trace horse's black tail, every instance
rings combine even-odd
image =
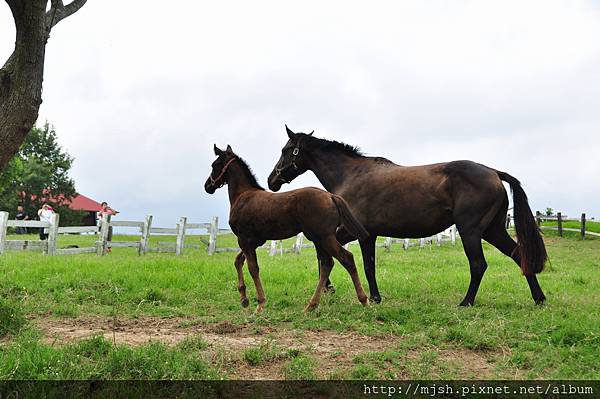
[[[539,273],[543,270],[547,257],[546,249],[538,226],[530,208],[527,197],[518,180],[514,177],[504,172],[497,171],[499,178],[510,185],[513,196],[514,208],[514,220],[520,258],[520,266],[523,274],[527,276]]]
[[[370,235],[361,223],[360,223],[352,213],[346,201],[340,196],[333,194],[331,196],[339,212],[342,223],[347,230],[355,237],[359,240],[365,239]]]

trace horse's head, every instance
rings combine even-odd
[[[279,191],[283,183],[289,183],[308,169],[308,164],[307,160],[306,147],[302,144],[306,144],[303,139],[308,136],[312,135],[314,131],[307,135],[302,133],[295,133],[289,129],[286,124],[286,129],[289,140],[282,149],[282,155],[269,176],[268,181],[269,188],[273,191]]]
[[[214,144],[214,151],[217,158],[212,164],[212,171],[205,183],[205,191],[210,194],[212,194],[219,188],[226,184],[227,184],[227,170],[229,166],[237,157],[233,152],[231,146],[228,145],[226,150],[224,151],[220,149]]]

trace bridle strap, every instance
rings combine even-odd
[[[279,168],[275,168],[276,175],[279,176],[282,180],[286,180],[281,177],[281,173],[285,170],[290,169],[288,168],[292,167],[296,170],[298,170],[299,169],[296,163],[297,156],[299,155],[300,150],[299,146],[300,144],[300,140],[299,140],[294,149],[292,153],[293,155],[291,162],[287,166]],[[289,183],[289,180],[285,182]]]
[[[212,185],[215,186],[218,181],[223,177],[231,163],[237,159],[237,157],[233,157],[232,159],[227,162],[223,168],[218,176],[218,177],[213,179],[212,174],[209,177],[210,180]],[[224,185],[224,182],[219,186],[220,187]]]

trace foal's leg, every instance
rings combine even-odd
[[[261,281],[259,275],[259,267],[257,261],[256,252],[256,248],[254,247],[244,251],[247,261],[250,274],[254,282],[256,288],[258,303],[256,310],[256,312],[261,312],[263,311],[266,300]]]
[[[319,267],[319,281],[316,288],[315,292],[309,303],[305,308],[305,312],[313,310],[319,306],[321,294],[324,290],[326,286],[327,281],[334,264],[331,256],[318,245],[316,244],[317,255],[318,259]]]
[[[377,236],[371,234],[367,239],[360,241],[360,245],[363,258],[364,271],[369,285],[370,295],[371,299],[376,303],[381,303],[381,298],[376,280],[375,267],[375,247]]]
[[[323,247],[329,254],[337,259],[348,272],[350,275],[355,288],[356,293],[359,300],[364,306],[368,305],[368,299],[362,287],[355,265],[353,254],[343,248],[333,235],[324,240]]]
[[[492,223],[484,233],[483,238],[503,253],[513,259],[513,260],[520,268],[520,256],[517,250],[517,244],[510,236],[504,227],[504,220],[497,223]],[[543,304],[546,298],[538,282],[537,278],[535,274],[530,276],[525,276],[535,303],[539,305]]]
[[[243,271],[243,265],[246,258],[244,254],[241,250],[236,257],[234,263],[237,271],[238,279],[238,290],[240,294],[241,299],[241,304],[244,308],[249,306],[249,301],[246,295],[246,288],[244,280]]]

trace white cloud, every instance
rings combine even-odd
[[[213,158],[212,144],[231,144],[252,166],[263,185],[285,141],[284,122],[294,129],[358,145],[369,154],[385,156],[401,164],[419,164],[456,159],[472,159],[513,174],[523,182],[534,208],[554,207],[572,215],[583,211],[600,217],[599,167],[594,156],[600,146],[597,130],[600,125],[600,13],[592,1],[541,1],[379,2],[375,4],[354,1],[256,2],[126,1],[91,1],[74,16],[60,23],[53,31],[47,49],[44,97],[40,118],[55,124],[62,144],[77,158],[73,172],[79,191],[99,200],[107,199],[129,219],[153,212],[161,225],[174,224],[182,214],[197,222],[216,214],[226,220],[228,205],[224,191],[209,197],[202,189]],[[0,59],[5,59],[12,50],[14,33],[8,6],[0,7]],[[307,174],[289,186],[319,185],[314,176]]]

